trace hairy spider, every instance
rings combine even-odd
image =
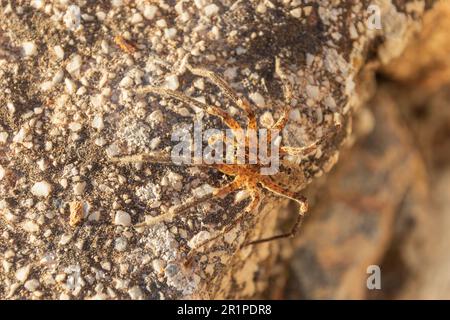
[[[232,182],[213,191],[210,195],[204,196],[174,208],[169,209],[166,213],[140,224],[137,226],[146,226],[169,220],[190,208],[215,197],[224,197],[234,191],[245,189],[251,197],[251,201],[245,209],[237,215],[231,223],[227,225],[217,234],[201,243],[189,253],[189,257],[203,246],[232,230],[235,225],[243,220],[246,215],[256,210],[261,201],[263,188],[275,194],[295,201],[299,204],[298,218],[289,232],[245,243],[244,246],[294,236],[301,225],[305,214],[308,208],[307,199],[299,193],[291,191],[276,181],[295,179],[298,185],[305,185],[305,180],[303,172],[299,172],[298,165],[283,161],[284,165],[293,170],[297,167],[297,172],[284,173],[271,176],[260,174],[261,163],[251,164],[200,164],[200,166],[212,167],[224,174],[235,178]],[[200,102],[180,92],[156,86],[148,86],[138,89],[138,93],[145,94],[149,93],[174,99],[192,107],[197,107],[218,118],[237,136],[243,132],[239,123],[227,112],[217,107]],[[245,113],[247,120],[247,128],[257,130],[258,125],[252,104],[244,97],[239,97],[223,78],[208,70],[193,67],[186,62],[187,69],[194,75],[206,78],[219,88],[231,101]],[[290,83],[280,67],[280,60],[276,57],[275,70],[282,82],[286,105],[281,116],[273,126],[272,129],[280,131],[286,126],[291,108],[292,100],[292,91]],[[162,163],[172,163],[169,155],[160,153],[148,153],[116,158],[113,160],[124,163],[137,162]],[[292,155],[306,155],[312,152],[319,143],[324,140],[326,136],[305,147],[299,147],[279,146],[279,156]],[[250,157],[253,151],[246,147],[246,160]],[[269,134],[267,139],[273,139]],[[249,138],[245,136],[247,143]],[[197,163],[191,166],[199,166]]]

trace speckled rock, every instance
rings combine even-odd
[[[304,146],[339,128],[308,157],[288,160],[300,168],[302,179],[291,179],[284,170],[284,186],[296,192],[334,167],[342,144],[351,134],[351,118],[361,100],[355,86],[361,82],[357,76],[368,60],[380,58],[385,63],[401,52],[411,31],[419,25],[423,9],[422,1],[400,1],[419,3],[398,7],[389,0],[378,1],[382,14],[396,22],[385,29],[371,30],[366,23],[370,17],[366,2],[328,1],[296,1],[295,9],[288,1],[213,1],[199,8],[195,2],[177,1],[177,5],[142,1],[117,3],[80,2],[76,9],[65,2],[51,2],[40,8],[14,2],[0,5],[0,163],[6,173],[0,181],[0,201],[5,201],[0,218],[0,258],[8,270],[0,271],[0,298],[74,299],[103,298],[113,299],[242,298],[257,297],[267,287],[272,268],[278,262],[282,241],[238,249],[246,241],[274,234],[284,216],[282,208],[288,202],[267,192],[259,209],[234,228],[224,239],[220,237],[195,256],[191,264],[185,264],[190,240],[201,232],[219,231],[242,211],[249,199],[234,205],[234,195],[201,204],[177,218],[149,227],[124,227],[124,223],[114,224],[115,212],[124,211],[137,224],[168,212],[170,208],[192,199],[193,191],[204,185],[219,187],[229,182],[229,177],[212,170],[172,165],[120,164],[112,161],[114,157],[151,150],[158,138],[157,150],[171,151],[173,129],[189,129],[194,119],[200,118],[206,128],[224,128],[217,119],[169,99],[136,93],[136,88],[149,84],[165,85],[228,110],[244,126],[243,115],[208,81],[199,82],[185,67],[187,54],[192,65],[208,69],[224,76],[236,91],[253,99],[258,118],[269,111],[276,122],[284,109],[281,81],[275,70],[275,58],[279,58],[289,81],[294,89],[293,114],[283,133],[283,143],[293,147]],[[34,268],[26,288],[17,284],[16,271],[24,265],[33,264],[50,254],[57,261]],[[70,204],[73,200],[90,203],[91,216],[74,226],[70,225]],[[37,181],[47,181],[53,188],[47,197],[33,197],[29,188]],[[22,44],[32,38],[39,54],[22,59]],[[67,81],[51,81],[58,70],[63,70]],[[20,227],[31,222],[37,226],[30,232]],[[44,157],[47,165],[42,171],[36,163]],[[110,267],[102,268],[100,261],[109,261]]]

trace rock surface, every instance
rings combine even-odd
[[[118,299],[233,298],[258,297],[266,289],[280,259],[288,257],[291,251],[281,241],[238,249],[244,241],[274,234],[287,212],[280,209],[288,202],[266,192],[260,209],[224,237],[214,242],[187,267],[184,263],[190,240],[201,233],[213,233],[229,223],[246,206],[246,201],[233,206],[233,195],[202,204],[172,221],[145,228],[131,227],[196,197],[194,190],[205,190],[224,185],[230,178],[215,171],[189,167],[144,164],[124,165],[112,162],[110,158],[153,150],[170,150],[172,129],[189,129],[195,119],[202,119],[205,128],[224,128],[218,120],[174,101],[151,95],[138,95],[135,89],[145,84],[163,84],[226,109],[244,125],[245,118],[213,85],[190,74],[183,64],[188,53],[192,65],[208,69],[224,76],[237,92],[254,98],[258,119],[269,112],[276,121],[284,108],[280,79],[275,72],[275,57],[279,58],[295,92],[292,117],[283,133],[283,144],[300,147],[313,142],[340,125],[339,132],[323,142],[315,152],[297,162],[302,170],[303,180],[289,179],[286,183],[291,190],[299,190],[332,168],[345,140],[351,140],[352,119],[363,99],[355,86],[364,83],[357,77],[361,69],[380,59],[385,63],[400,54],[413,31],[419,26],[425,2],[375,0],[380,9],[382,29],[373,31],[367,23],[373,13],[366,10],[368,3],[357,1],[238,1],[224,0],[199,2],[169,1],[149,5],[146,1],[127,2],[114,6],[106,2],[87,2],[76,8],[55,2],[38,8],[25,4],[2,4],[0,12],[0,163],[2,170],[0,184],[0,253],[3,269],[0,273],[0,298],[79,299],[99,298]],[[83,220],[71,225],[70,202],[82,202]],[[43,180],[53,187],[46,197],[41,197],[45,188],[33,193],[31,188]],[[26,55],[36,54],[33,59],[23,57],[22,45],[33,40],[33,51],[27,46]]]

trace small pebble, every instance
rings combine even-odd
[[[166,264],[163,260],[159,259],[156,259],[152,261],[152,266],[155,271],[159,274],[162,274],[164,271],[164,267],[165,269]]]
[[[39,231],[39,225],[38,225],[34,222],[30,220],[27,220],[21,224],[22,228],[27,232],[31,233],[35,233]]]
[[[174,90],[178,89],[179,85],[178,75],[170,75],[165,78],[165,84],[168,89]]]
[[[30,272],[30,268],[31,269],[30,265],[29,265],[22,267],[16,270],[15,275],[16,279],[20,282],[22,283],[26,281]]]
[[[67,9],[67,10],[63,18],[63,20],[67,28],[72,31],[76,31],[80,26],[81,20],[81,15],[80,8],[76,5],[70,5]]]
[[[78,132],[81,131],[82,127],[82,124],[78,122],[71,122],[69,125],[69,129],[74,132]]]
[[[64,71],[60,69],[60,70],[57,71],[54,75],[52,79],[53,84],[55,84],[59,83],[63,80],[64,76]]]
[[[128,290],[129,296],[130,294],[131,299],[135,300],[139,300],[144,298],[143,293],[139,286],[134,286]]]
[[[121,211],[120,210],[116,212],[114,222],[115,225],[121,225],[127,227],[131,225],[131,217],[127,212]]]
[[[73,191],[75,195],[80,195],[84,194],[84,193],[86,186],[86,182],[78,182],[80,183],[76,183],[73,187]]]
[[[76,84],[71,80],[67,78],[65,79],[65,83],[66,91],[70,94],[74,94],[76,92],[77,88]]]
[[[219,11],[219,7],[215,4],[210,4],[204,8],[205,15],[209,17],[210,17],[217,14]]]
[[[140,13],[136,13],[132,15],[130,21],[133,24],[137,24],[142,22],[143,20],[143,18],[141,14]]]
[[[102,130],[104,127],[103,117],[100,115],[96,115],[92,121],[92,127],[98,130]]]
[[[82,60],[80,55],[76,54],[77,55],[74,55],[68,64],[67,63],[66,69],[70,74],[75,76],[78,75],[82,64]]]
[[[301,18],[302,14],[302,10],[301,8],[297,8],[292,10],[291,9],[290,13],[293,17],[297,18]]]
[[[261,94],[257,92],[254,92],[249,95],[250,98],[257,106],[262,108],[265,107],[265,100],[263,96]]]
[[[155,16],[157,12],[158,8],[156,6],[152,5],[146,4],[144,8],[144,12],[143,13],[144,17],[148,20],[152,20]]]
[[[115,239],[115,250],[116,250],[120,252],[125,250],[127,246],[127,242],[126,238],[122,237],[120,237]]]
[[[40,284],[38,280],[36,279],[32,279],[25,282],[24,286],[28,291],[33,292],[38,288]]]
[[[31,41],[27,41],[29,42],[24,42],[22,45],[23,52],[25,56],[33,56],[37,54],[37,47],[35,43]]]
[[[6,170],[3,168],[4,167],[0,165],[0,180],[1,180],[5,177],[6,173]]]
[[[51,190],[51,186],[48,182],[44,181],[39,181],[41,182],[37,182],[32,186],[31,191],[32,194],[38,197],[46,197],[50,194]]]
[[[164,30],[164,34],[165,38],[169,39],[173,39],[176,35],[177,33],[177,29],[175,28],[167,28]]]
[[[109,157],[114,157],[120,154],[120,150],[117,144],[115,143],[112,144],[106,148],[106,152]]]

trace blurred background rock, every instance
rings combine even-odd
[[[402,56],[384,68],[377,76],[375,94],[358,115],[355,122],[356,140],[353,146],[344,153],[333,173],[324,181],[319,181],[309,188],[313,207],[301,237],[297,237],[295,254],[289,263],[289,276],[284,285],[284,292],[267,293],[270,297],[294,299],[304,298],[397,299],[450,299],[450,197],[450,33],[450,3],[442,0],[425,17],[423,30],[412,42]],[[368,276],[367,269],[371,265],[380,265],[382,290],[368,290],[366,284]]]

